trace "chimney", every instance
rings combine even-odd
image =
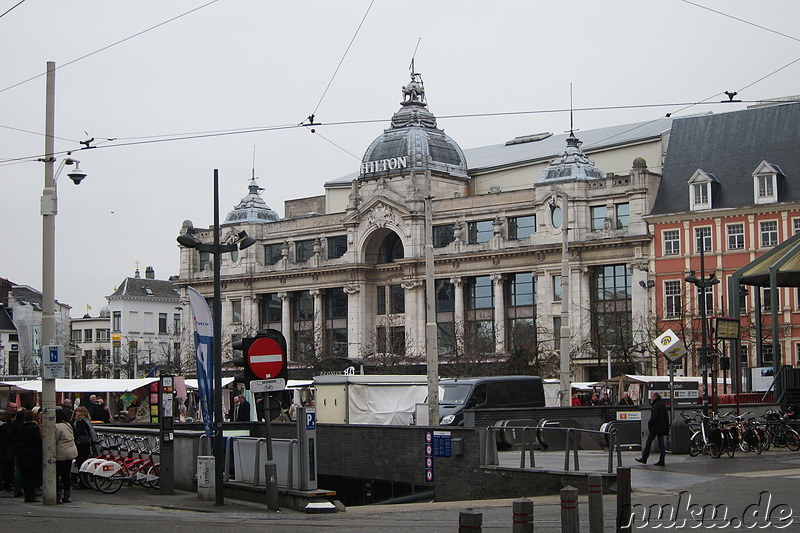
[[[155,279],[155,272],[153,268],[154,267],[148,266],[145,271],[145,278],[148,279]]]

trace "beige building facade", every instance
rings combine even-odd
[[[538,373],[553,378],[558,368],[563,298],[568,302],[572,378],[576,381],[605,378],[609,356],[615,371],[652,372],[650,296],[646,283],[651,237],[644,219],[654,203],[671,120],[591,130],[569,135],[536,134],[515,138],[503,144],[465,151],[439,128],[427,105],[421,77],[414,73],[389,127],[367,148],[358,173],[326,182],[321,196],[287,201],[283,220],[266,205],[255,180],[250,181],[249,192],[221,225],[222,242],[233,242],[244,229],[258,244],[221,258],[223,345],[263,328],[279,329],[287,339],[290,361],[322,370],[326,362],[377,367],[379,372],[411,371],[424,365],[426,312],[426,243],[433,243],[437,344],[443,375],[486,373],[492,367],[504,373]],[[180,276],[173,281],[185,297],[186,286],[192,286],[210,299],[213,295],[213,257],[189,248],[180,248]],[[211,243],[214,228],[196,228],[186,220],[180,233],[193,229],[196,239]],[[564,251],[568,260],[568,294],[562,294],[561,271]],[[432,211],[430,227],[425,224],[428,199]],[[186,308],[182,317],[188,325],[192,319]]]

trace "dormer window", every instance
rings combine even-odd
[[[778,202],[783,178],[783,173],[779,167],[766,161],[762,162],[753,174],[754,182],[754,202],[757,204],[765,204]]]
[[[689,181],[690,210],[695,211],[712,209],[715,191],[720,184],[713,174],[707,173],[700,169],[698,169]]]

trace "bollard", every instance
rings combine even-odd
[[[268,510],[273,511],[279,511],[279,495],[277,477],[278,477],[277,470],[277,464],[272,461],[267,461],[265,465],[266,495],[266,501]]]
[[[603,505],[602,478],[601,474],[588,474],[588,497],[589,519],[589,533],[603,533],[604,515]]]
[[[631,467],[617,467],[617,525],[616,529],[617,533],[631,533]]]
[[[482,513],[469,509],[465,510],[467,511],[462,511],[459,516],[459,533],[482,532]]]
[[[512,533],[533,533],[534,529],[533,515],[534,513],[534,506],[533,501],[524,498],[514,500],[512,504],[513,518]]]
[[[560,493],[561,497],[561,529],[562,533],[579,533],[578,490],[574,487],[568,486],[561,489]]]

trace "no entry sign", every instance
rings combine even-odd
[[[248,361],[250,369],[255,375],[262,379],[268,379],[279,375],[285,364],[285,355],[281,347],[277,341],[271,338],[262,338],[255,339],[248,351]]]

